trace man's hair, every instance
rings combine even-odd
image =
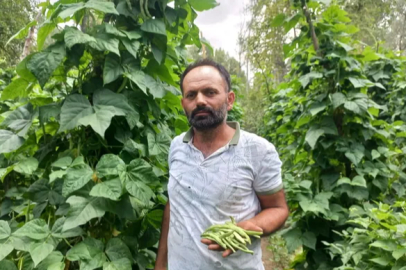
[[[197,60],[197,61],[192,64],[189,65],[182,74],[180,80],[180,87],[183,95],[183,83],[184,79],[189,72],[195,68],[203,66],[210,66],[216,68],[224,80],[225,80],[227,87],[226,91],[229,92],[231,91],[231,80],[229,72],[228,72],[224,66],[218,63],[211,59],[206,58],[206,59]]]

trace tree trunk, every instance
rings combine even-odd
[[[310,12],[309,11],[306,3],[305,0],[302,0],[302,9],[307,21],[307,22],[309,26],[309,30],[313,44],[314,48],[316,52],[319,50],[319,46],[318,39],[316,35],[314,26],[312,21]]]
[[[35,25],[30,28],[30,29],[27,37],[24,44],[23,52],[20,58],[20,60],[22,60],[27,56],[30,54],[34,39],[35,32],[36,28],[36,25]],[[38,22],[39,19],[41,14],[41,11],[38,11],[37,15],[35,19]]]

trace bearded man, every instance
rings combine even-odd
[[[223,66],[211,60],[205,59],[190,65],[181,76],[182,105],[191,126],[189,131],[178,136],[171,143],[169,155],[169,168],[170,176],[168,186],[169,199],[165,208],[155,270],[214,270],[218,269],[229,270],[264,270],[261,255],[260,239],[255,239],[248,248],[254,251],[254,255],[238,251],[224,250],[216,243],[207,239],[201,239],[200,235],[213,224],[223,224],[230,220],[230,216],[236,219],[238,226],[244,229],[263,232],[263,236],[269,235],[282,227],[288,216],[288,209],[285,198],[281,176],[281,162],[273,144],[254,134],[241,130],[238,122],[227,122],[227,112],[232,109],[236,94],[231,91],[231,82],[229,73]]]

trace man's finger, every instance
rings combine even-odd
[[[220,245],[216,244],[210,244],[208,248],[209,250],[218,251],[222,251],[224,250]]]
[[[226,257],[233,253],[231,249],[228,249],[224,251],[222,255],[224,257]]]
[[[214,244],[215,244],[215,242],[211,240],[207,239],[201,239],[201,242],[207,245]]]

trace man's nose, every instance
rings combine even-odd
[[[202,93],[198,93],[196,99],[196,105],[199,106],[206,106],[207,104],[205,97]]]

